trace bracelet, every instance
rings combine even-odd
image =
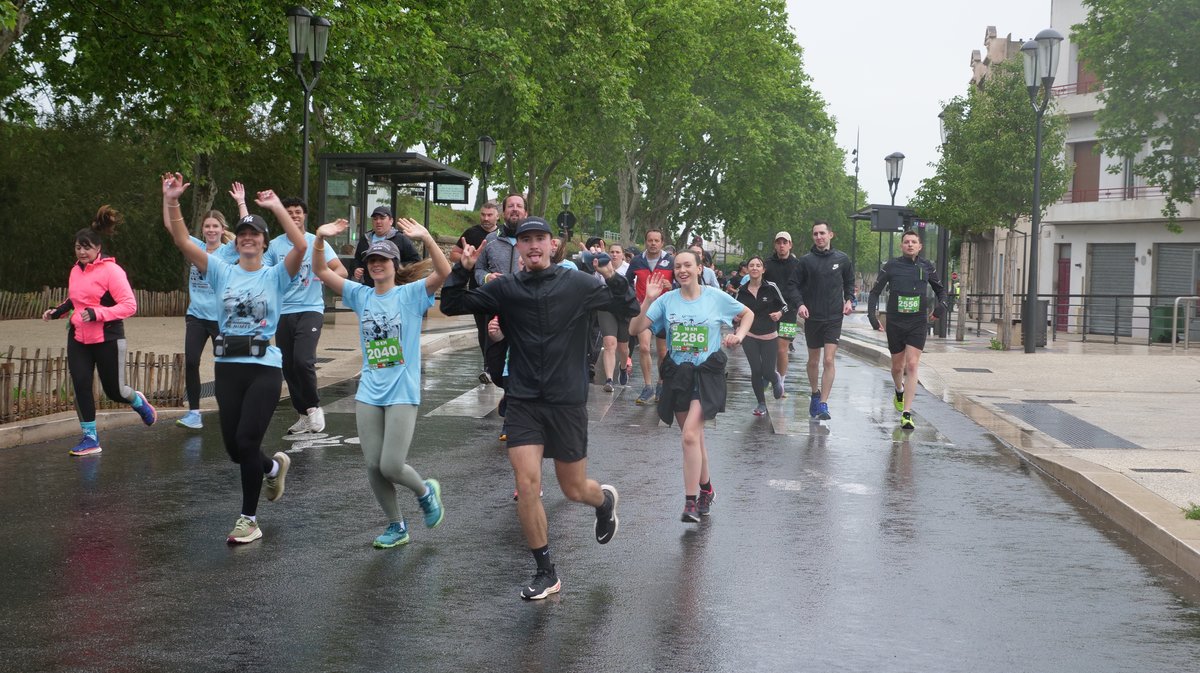
[[[179,217],[177,218],[173,218],[169,221],[173,224],[176,222],[182,223],[186,223],[186,222],[183,217]]]

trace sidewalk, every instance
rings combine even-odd
[[[1170,350],[1170,345],[1152,346],[1057,340],[1033,354],[989,349],[991,334],[976,335],[969,330],[965,342],[930,338],[918,372],[924,392],[944,399],[1014,448],[1030,463],[1058,481],[1195,578],[1200,579],[1200,521],[1186,520],[1181,509],[1200,501],[1200,348]],[[844,322],[842,349],[885,368],[891,366],[884,333],[872,331],[863,314],[854,314]],[[920,423],[920,395],[913,407]]]

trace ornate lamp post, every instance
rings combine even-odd
[[[887,180],[891,198],[891,205],[895,206],[895,197],[898,190],[898,186],[902,172],[905,155],[897,151],[885,157]],[[889,235],[889,258],[894,257],[894,232]]]
[[[603,205],[600,203],[596,203],[593,208],[593,212],[595,225],[595,230],[594,235],[598,237],[602,235],[601,224],[603,213]]]
[[[308,202],[309,130],[309,119],[312,91],[319,79],[327,48],[331,22],[325,18],[313,16],[311,12],[305,8],[296,6],[287,10],[289,43],[296,74],[302,85],[304,93],[303,116],[303,144],[301,174],[301,199]],[[306,77],[302,66],[306,56],[311,60],[312,80]]]
[[[560,187],[562,208],[557,221],[559,231],[565,235],[567,239],[571,238],[576,221],[574,214],[570,212],[569,207],[573,190],[573,184],[568,176]]]
[[[1024,73],[1031,104],[1036,117],[1035,146],[1035,156],[1029,254],[1027,291],[1023,314],[1023,337],[1025,353],[1036,353],[1036,339],[1035,320],[1039,319],[1037,315],[1037,305],[1039,230],[1041,211],[1040,195],[1043,116],[1048,106],[1059,60],[1060,49],[1064,36],[1050,27],[1038,33],[1034,40],[1026,42],[1021,49],[1024,60]],[[1041,100],[1037,101],[1040,88]]]
[[[478,210],[487,200],[489,176],[495,154],[496,144],[495,140],[489,136],[485,135],[478,138],[478,144],[481,173],[481,180],[478,194],[476,200]]]

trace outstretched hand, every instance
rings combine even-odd
[[[325,239],[332,238],[340,234],[346,230],[349,224],[348,219],[340,218],[332,222],[324,224],[317,228],[316,235]]]
[[[255,200],[256,205],[265,209],[272,209],[277,204],[282,206],[282,203],[273,190],[265,190],[257,193]]]
[[[647,280],[646,293],[646,298],[653,300],[670,290],[671,282],[661,275],[653,275]]]
[[[409,218],[397,218],[395,223],[399,229],[404,235],[413,240],[420,240],[425,241],[427,237],[431,237],[430,232],[423,226],[414,220]]]
[[[486,240],[477,248],[467,243],[464,238],[460,238],[460,243],[463,251],[459,261],[463,268],[467,270],[472,270],[476,263],[478,257],[480,253],[486,245]]]
[[[233,182],[229,193],[236,203],[240,204],[244,204],[246,198],[245,195],[245,189],[243,184],[237,181]]]
[[[191,184],[184,182],[182,174],[178,172],[172,173],[168,172],[163,174],[162,179],[162,190],[164,201],[178,203],[179,199]]]

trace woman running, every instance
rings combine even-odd
[[[279,320],[282,296],[298,272],[307,249],[307,240],[272,190],[258,193],[255,204],[272,212],[294,246],[279,265],[263,266],[263,256],[268,244],[266,221],[256,215],[241,216],[235,228],[235,245],[239,258],[234,265],[192,244],[178,201],[188,187],[180,173],[162,175],[164,221],[171,230],[174,243],[210,285],[218,301],[218,335],[214,340],[216,398],[225,448],[233,461],[240,465],[242,492],[242,511],[227,539],[229,543],[249,543],[263,537],[255,515],[265,475],[267,498],[273,502],[283,495],[290,457],[279,451],[271,459],[262,454],[261,443],[282,393],[281,352],[271,342]]]
[[[217,319],[219,314],[217,298],[212,287],[195,265],[189,265],[189,305],[185,318],[185,387],[189,412],[176,421],[178,426],[200,430],[203,426],[200,410],[200,364],[204,348],[209,340],[218,337]],[[189,237],[189,241],[209,254],[215,254],[228,263],[237,263],[238,251],[232,246],[225,245],[234,239],[233,233],[228,229],[224,215],[220,211],[212,210],[205,214],[201,227],[202,238]],[[238,203],[239,211],[245,211],[244,189],[241,184],[235,182],[230,193]],[[164,222],[170,232],[170,224]]]
[[[424,514],[424,524],[430,529],[440,524],[444,516],[439,482],[435,479],[424,479],[406,462],[413,435],[420,400],[421,384],[420,336],[424,313],[434,304],[434,296],[452,269],[432,235],[414,220],[403,218],[396,221],[403,234],[412,240],[421,239],[432,260],[432,272],[422,280],[418,277],[429,269],[429,262],[400,266],[400,249],[390,240],[374,241],[363,253],[361,261],[374,284],[373,288],[341,277],[326,265],[323,253],[313,255],[313,272],[329,289],[343,297],[343,302],[359,316],[363,363],[356,399],[356,422],[371,489],[390,524],[372,543],[381,550],[409,543],[410,537],[397,501],[395,485],[399,484],[413,491]],[[316,253],[322,253],[326,238],[335,237],[348,227],[346,219],[318,227],[314,247]]]
[[[721,290],[700,284],[701,263],[694,251],[682,251],[674,257],[674,278],[680,287],[671,291],[671,281],[657,276],[650,278],[640,313],[630,323],[631,333],[639,333],[649,328],[666,335],[669,357],[663,359],[659,367],[664,392],[657,403],[659,417],[670,426],[673,415],[682,430],[685,503],[681,521],[695,523],[708,514],[714,499],[704,435],[704,422],[724,410],[726,391],[724,375],[727,357],[721,349],[720,328],[737,318],[739,322],[735,332],[724,337],[724,346],[729,347],[742,343],[754,320],[754,312]]]
[[[787,305],[779,289],[774,283],[763,279],[765,263],[762,257],[755,255],[747,261],[747,276],[750,280],[738,289],[737,300],[754,312],[754,318],[747,340],[742,342],[742,348],[750,366],[752,387],[758,404],[753,412],[755,416],[767,415],[764,381],[770,381],[774,399],[781,399],[783,390],[781,377],[775,369],[777,358],[778,322],[787,310]]]
[[[125,272],[112,257],[102,253],[102,237],[113,235],[122,218],[116,210],[106,205],[100,207],[90,226],[76,232],[74,247],[77,260],[70,273],[67,300],[57,307],[44,312],[42,318],[45,322],[71,312],[67,343],[68,368],[73,384],[77,411],[83,435],[78,444],[68,452],[75,457],[101,453],[102,448],[98,440],[93,380],[98,372],[104,393],[110,400],[129,403],[148,427],[156,422],[156,411],[142,393],[125,384],[126,343],[123,320],[136,314],[137,304]]]

